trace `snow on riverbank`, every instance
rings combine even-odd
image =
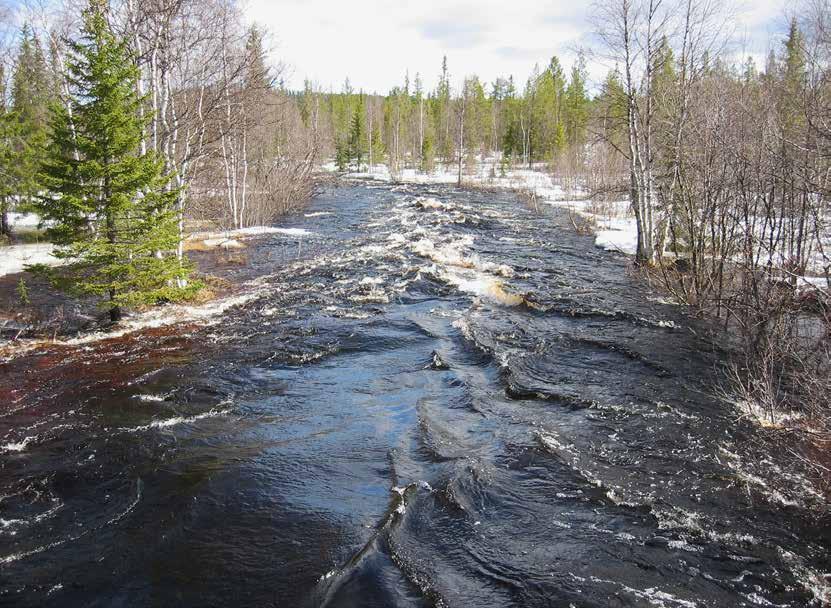
[[[637,229],[628,201],[622,201],[598,203],[587,199],[588,193],[581,187],[566,189],[551,175],[541,170],[533,169],[513,169],[502,172],[496,159],[487,159],[477,164],[474,174],[462,174],[463,183],[486,187],[513,190],[533,194],[540,203],[562,208],[593,223],[596,227],[595,245],[606,250],[635,255],[637,240]],[[455,184],[458,180],[458,173],[453,166],[439,166],[432,173],[425,173],[411,169],[404,169],[394,179],[386,165],[374,165],[366,171],[346,173],[346,177],[368,179],[384,182],[398,182],[418,184]],[[328,171],[336,171],[334,164],[330,163],[322,167]]]
[[[17,231],[24,230],[34,230],[39,228],[41,220],[39,216],[33,213],[25,213],[9,212],[7,216],[9,224],[12,229]]]
[[[608,202],[590,200],[588,191],[578,186],[567,188],[545,170],[545,164],[534,165],[534,168],[501,170],[498,159],[488,158],[478,162],[473,173],[462,173],[462,184],[511,190],[532,194],[538,203],[567,209],[577,223],[587,220],[595,235],[595,246],[608,251],[614,251],[629,255],[635,255],[637,246],[637,225],[628,200]],[[405,169],[393,176],[386,165],[374,165],[365,171],[347,173],[346,177],[368,179],[384,182],[398,182],[418,184],[457,184],[458,174],[456,165],[439,165],[432,173],[425,173],[411,169]],[[809,264],[808,274],[816,275],[799,277],[799,283],[802,289],[828,289],[828,283],[824,276],[826,260],[819,252],[815,252]],[[322,168],[331,172],[336,171],[335,163],[329,163]],[[825,250],[831,249],[831,240],[825,239],[823,243]],[[765,242],[767,235],[759,234],[760,243]],[[773,264],[779,264],[782,260],[774,259]]]
[[[187,238],[190,240],[203,240],[215,238],[229,238],[275,234],[281,234],[289,236],[310,236],[314,234],[310,231],[298,228],[282,228],[270,226],[253,226],[245,228],[221,231],[213,231],[197,232],[190,234]]]
[[[595,245],[608,251],[618,251],[630,255],[635,255],[637,247],[637,228],[635,219],[632,217],[604,218],[600,216],[591,216],[594,217],[598,227],[596,231]],[[625,204],[628,208],[628,201],[618,204]]]
[[[28,244],[0,247],[0,277],[10,274],[16,274],[24,271],[26,265],[37,264],[58,265],[61,261],[54,257],[53,252],[54,246],[50,243],[43,243],[41,244]]]
[[[268,235],[280,235],[296,237],[307,237],[314,236],[313,232],[299,228],[282,228],[270,226],[254,226],[243,228],[216,232],[215,231],[194,232],[185,239],[190,242],[197,242],[209,248],[240,249],[246,247],[237,239],[248,237],[254,237]]]
[[[61,261],[53,255],[54,247],[51,243],[40,243],[5,246],[0,246],[0,277],[24,272],[26,265],[41,264],[52,266],[60,265]],[[281,228],[269,226],[256,226],[247,228],[218,232],[199,232],[191,234],[187,240],[202,242],[207,248],[239,249],[245,247],[237,238],[277,234],[295,237],[307,237],[314,236],[313,232],[298,228]],[[10,214],[20,221],[15,226],[37,227],[40,219],[33,214]]]
[[[309,236],[313,234],[312,232],[304,229],[296,228],[283,228],[268,226],[253,226],[229,231],[229,234],[233,236],[255,236],[269,234],[280,234],[290,236]]]

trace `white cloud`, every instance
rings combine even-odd
[[[545,66],[555,53],[567,69],[572,64],[578,47],[586,41],[592,30],[590,22],[591,3],[578,0],[511,0],[347,0],[249,0],[248,13],[252,20],[264,25],[275,38],[274,56],[289,66],[289,85],[299,88],[306,77],[324,87],[339,91],[347,75],[355,89],[383,93],[403,82],[405,71],[409,70],[411,81],[419,71],[428,89],[434,87],[441,67],[442,56],[446,54],[453,82],[458,84],[465,75],[476,74],[489,83],[498,76],[513,75],[520,87],[536,63]],[[782,0],[762,0],[737,6],[734,24],[737,35],[745,35],[753,47],[781,29],[784,12]],[[600,78],[606,69],[598,65],[591,70],[594,78]],[[765,49],[752,48],[752,53],[764,53]]]

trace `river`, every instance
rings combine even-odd
[[[249,239],[245,263],[229,272],[240,285],[237,299],[216,318],[155,325],[124,336],[39,347],[0,364],[0,606],[421,606],[704,607],[821,605],[831,565],[828,519],[809,515],[821,497],[781,464],[749,423],[736,423],[737,412],[718,397],[722,354],[700,337],[705,330],[629,274],[625,257],[596,249],[591,237],[576,235],[563,211],[530,209],[508,194],[460,191],[447,186],[394,186],[357,183],[334,188],[285,224],[308,231]]]

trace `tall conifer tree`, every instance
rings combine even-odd
[[[28,25],[23,25],[21,39],[12,75],[10,103],[7,128],[14,154],[14,162],[9,168],[9,178],[10,186],[18,204],[19,210],[24,210],[31,205],[42,188],[38,178],[39,161],[47,142],[48,104],[53,95],[50,84],[49,71],[40,42]]]
[[[52,139],[41,174],[49,194],[40,199],[39,212],[53,223],[48,232],[56,247],[55,255],[65,263],[56,269],[34,268],[50,277],[56,285],[72,292],[104,297],[112,322],[120,318],[122,307],[182,298],[187,293],[176,285],[183,285],[188,271],[174,253],[178,240],[174,206],[178,191],[168,187],[171,176],[164,174],[162,160],[153,153],[140,154],[140,146],[144,125],[149,116],[141,117],[140,106],[144,102],[135,92],[139,73],[124,41],[117,39],[108,26],[105,0],[90,0],[84,18],[80,41],[72,43],[67,67],[73,90],[69,102],[70,113],[62,103],[52,106]],[[192,283],[187,291],[197,288]]]
[[[6,81],[4,67],[0,63],[0,238],[9,237],[11,233],[8,214],[11,209],[11,201],[15,190],[13,177],[15,157],[13,146],[15,129],[7,104]]]
[[[572,68],[570,81],[566,90],[566,108],[565,115],[567,143],[573,146],[581,146],[585,140],[589,114],[590,101],[586,89],[587,74],[585,58],[581,52]]]
[[[366,147],[365,136],[363,94],[361,94],[356,108],[352,116],[348,142],[348,159],[354,161],[356,165],[356,169],[360,171]]]

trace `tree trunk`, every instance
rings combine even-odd
[[[368,118],[369,116],[368,125],[368,131],[367,135],[369,156],[369,172],[372,172],[373,161],[372,136],[373,128],[371,103],[368,103]]]
[[[424,143],[424,136],[423,113],[423,98],[420,97],[419,106],[419,150],[418,154],[423,166],[424,159],[423,157]]]
[[[457,184],[460,188],[462,184],[462,165],[464,149],[464,129],[465,101],[463,98],[459,122],[459,139],[458,162],[458,171]]]
[[[11,228],[10,224],[8,220],[8,203],[6,197],[2,197],[0,200],[0,236],[4,236],[11,237]]]
[[[115,296],[115,290],[111,290],[109,291],[111,305],[109,311],[109,315],[111,323],[116,323],[120,320],[122,316],[122,312],[121,307],[113,303]]]

